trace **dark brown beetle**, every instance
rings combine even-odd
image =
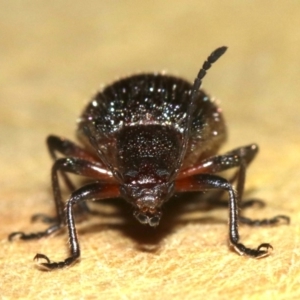
[[[274,224],[282,220],[289,221],[288,217],[278,216],[268,220],[253,220],[239,216],[239,209],[244,186],[246,166],[252,161],[258,150],[257,145],[253,144],[235,149],[223,155],[215,155],[226,138],[225,126],[221,111],[205,92],[199,90],[203,78],[211,65],[226,51],[227,47],[220,47],[213,52],[204,63],[193,85],[180,78],[158,74],[142,74],[122,79],[108,86],[94,97],[83,112],[78,125],[78,136],[86,147],[82,148],[68,140],[54,136],[49,136],[47,141],[51,155],[55,161],[52,168],[52,184],[57,214],[53,225],[43,232],[28,234],[21,232],[14,232],[8,237],[12,239],[15,235],[24,240],[47,236],[67,225],[71,249],[71,256],[60,262],[50,262],[49,257],[38,253],[35,258],[47,260],[39,265],[49,269],[62,268],[71,264],[79,258],[80,252],[74,221],[73,205],[88,200],[96,200],[115,197],[122,197],[132,204],[135,210],[134,215],[140,223],[155,227],[160,223],[162,205],[175,193],[190,191],[204,191],[212,189],[219,189],[227,192],[229,196],[229,242],[238,253],[258,258],[269,254],[270,244],[264,243],[253,250],[239,243],[238,222],[254,225]],[[66,173],[72,173],[95,179],[95,182],[84,186],[76,190]],[[58,172],[62,175],[66,183],[73,192],[66,204],[65,213],[58,180]],[[214,174],[235,167],[239,169],[230,181]],[[56,152],[63,154],[66,158],[57,158]],[[237,181],[237,192],[232,185],[232,181]]]

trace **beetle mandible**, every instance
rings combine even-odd
[[[222,155],[216,155],[226,138],[226,130],[224,120],[220,109],[200,87],[203,79],[211,65],[223,55],[227,48],[221,47],[214,50],[204,63],[193,84],[176,77],[160,74],[142,74],[132,76],[116,81],[94,96],[81,115],[78,125],[78,137],[84,146],[79,146],[69,140],[52,135],[47,138],[48,147],[54,162],[51,175],[56,211],[56,218],[47,218],[55,223],[44,231],[33,233],[15,232],[10,235],[9,240],[18,235],[19,239],[27,240],[47,236],[67,226],[71,250],[71,255],[63,261],[53,263],[45,254],[37,254],[35,259],[44,259],[40,266],[50,270],[69,266],[80,257],[80,249],[75,226],[73,206],[88,200],[98,200],[109,198],[122,197],[134,207],[134,215],[139,222],[154,227],[158,226],[162,215],[161,210],[163,204],[174,194],[189,191],[204,191],[218,188],[228,193],[229,219],[229,242],[238,253],[258,258],[268,255],[272,246],[268,243],[262,243],[256,249],[248,248],[239,242],[238,222],[250,225],[275,224],[282,220],[289,221],[288,217],[280,215],[270,219],[252,220],[238,215],[244,187],[246,169],[257,153],[258,145],[252,144],[237,148]],[[66,173],[79,174],[96,180],[76,190]],[[68,187],[73,191],[65,206],[63,203],[58,178],[60,173]],[[231,168],[237,168],[236,174],[229,180],[215,174]],[[66,157],[57,158],[57,152]],[[237,190],[231,184],[237,181]]]

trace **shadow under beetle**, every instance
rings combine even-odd
[[[226,138],[226,128],[220,109],[200,87],[206,72],[217,59],[225,53],[227,47],[220,47],[211,53],[200,70],[193,85],[180,78],[159,74],[144,74],[132,76],[115,82],[96,94],[79,119],[78,128],[78,136],[85,147],[80,147],[66,139],[50,135],[47,140],[49,150],[54,162],[52,169],[52,185],[56,209],[56,218],[42,217],[53,224],[45,231],[28,234],[21,232],[13,232],[8,239],[17,236],[21,239],[26,240],[44,237],[54,233],[66,225],[68,229],[71,256],[60,262],[52,262],[45,254],[36,254],[35,260],[44,259],[40,266],[50,270],[69,266],[80,257],[80,250],[75,227],[73,205],[81,203],[81,209],[87,208],[83,201],[119,197],[126,199],[134,208],[134,215],[139,222],[154,227],[160,223],[162,205],[175,193],[190,191],[204,191],[212,189],[219,189],[228,193],[229,199],[229,243],[240,254],[258,258],[268,255],[272,246],[267,243],[262,243],[255,249],[248,248],[239,242],[238,223],[240,222],[250,225],[276,224],[282,220],[289,222],[289,218],[285,216],[277,216],[271,219],[253,220],[238,215],[244,187],[246,169],[257,153],[259,146],[252,144],[237,148],[222,155],[215,155]],[[66,173],[79,174],[96,180],[76,190]],[[59,172],[72,193],[65,206],[62,200],[58,177]],[[229,181],[215,174],[231,168],[238,168],[235,174]],[[66,157],[57,159],[57,152]],[[231,184],[237,182],[236,191]]]

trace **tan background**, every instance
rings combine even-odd
[[[3,299],[199,299],[298,299],[300,290],[300,189],[299,185],[300,175],[300,1],[201,1],[197,0],[173,1],[68,1],[0,0],[0,157],[1,161],[0,204],[1,219],[0,234],[0,294]],[[51,163],[44,142],[47,135],[53,133],[73,139],[76,119],[84,104],[102,83],[108,83],[121,76],[139,71],[159,71],[164,69],[192,80],[203,61],[215,47],[229,45],[229,51],[211,70],[204,83],[205,90],[221,99],[231,138],[222,151],[256,141],[262,150],[250,169],[247,184],[248,196],[266,199],[267,207],[248,209],[247,216],[261,218],[281,213],[291,215],[292,225],[269,228],[255,228],[241,227],[242,242],[254,247],[263,242],[269,242],[275,247],[271,257],[258,260],[241,257],[229,249],[227,242],[227,211],[223,209],[204,211],[200,209],[186,213],[197,205],[186,200],[187,206],[176,204],[170,206],[160,227],[154,231],[138,225],[131,215],[130,208],[121,205],[120,213],[114,216],[110,213],[114,208],[106,208],[108,216],[93,218],[79,226],[79,235],[82,251],[81,262],[68,269],[52,272],[38,271],[31,258],[38,252],[47,254],[53,260],[64,259],[68,251],[66,234],[38,241],[9,243],[6,236],[13,230],[33,231],[42,228],[43,224],[29,224],[30,216],[36,212],[53,213],[53,207],[49,175]]]

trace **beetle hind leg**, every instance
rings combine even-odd
[[[285,224],[289,224],[290,222],[290,218],[287,216],[283,215],[279,215],[268,219],[252,219],[241,216],[239,216],[239,222],[250,226],[261,226],[272,225]]]
[[[228,201],[229,200],[221,200],[220,198],[224,193],[224,191],[217,191],[217,193],[215,193],[207,199],[213,206],[223,207],[227,208],[229,204]],[[245,209],[255,207],[263,208],[266,205],[264,201],[257,199],[249,199],[241,201],[240,200],[239,207],[241,209]]]
[[[41,231],[32,233],[25,233],[20,231],[11,233],[8,237],[8,240],[11,241],[15,239],[16,238],[23,240],[27,240],[38,239],[48,236],[58,231],[63,227],[62,224],[55,224],[46,229],[45,231]]]

